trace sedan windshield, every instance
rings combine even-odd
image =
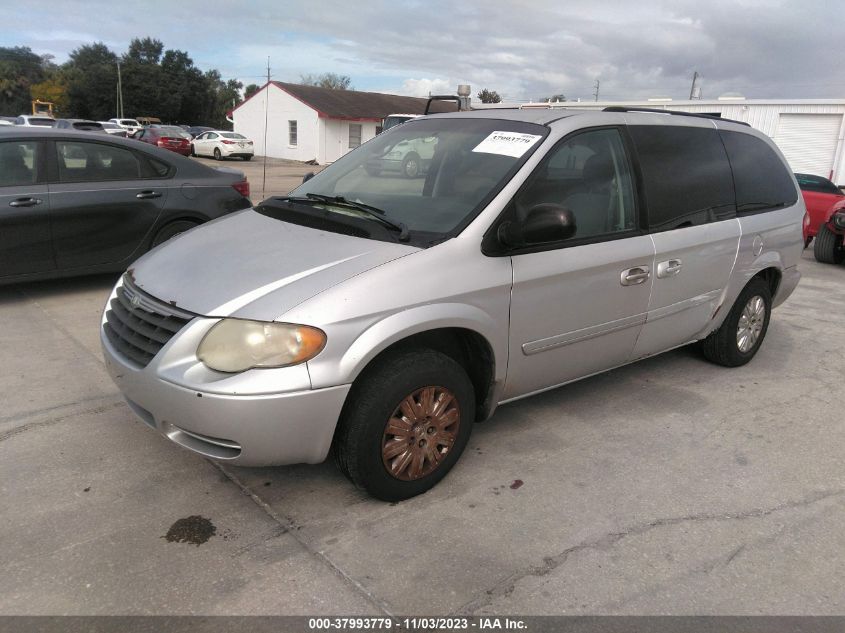
[[[455,234],[465,227],[513,175],[549,131],[545,127],[524,122],[475,118],[430,118],[410,121],[381,134],[343,157],[293,191],[291,197],[300,199],[308,197],[336,198],[376,208],[394,223],[406,226],[414,242],[429,241]],[[345,207],[340,213],[351,213]],[[325,208],[333,210],[329,202]]]

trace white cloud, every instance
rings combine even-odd
[[[401,88],[397,93],[405,96],[426,97],[432,94],[452,94],[456,91],[457,84],[449,80],[441,79],[428,79],[426,78],[416,79],[411,78],[404,81]]]

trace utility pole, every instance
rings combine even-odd
[[[270,58],[268,55],[267,62],[267,81],[265,87],[265,122],[264,129],[263,152],[264,150],[263,165],[262,192],[262,199],[265,198],[266,177],[267,159],[268,116],[269,108],[270,84]]]
[[[118,78],[117,89],[118,93],[117,104],[117,114],[118,118],[124,118],[123,98],[122,91],[122,84],[120,66],[119,60],[117,63],[117,72]]]
[[[594,101],[597,102],[599,97],[599,93],[600,83],[599,79],[596,79],[594,89]]]
[[[699,73],[695,70],[690,91],[689,101],[699,97],[696,97],[697,84],[700,77]]]

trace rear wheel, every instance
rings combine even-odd
[[[176,221],[166,225],[157,232],[151,244],[151,248],[154,248],[175,236],[197,226],[198,224],[191,221],[185,220],[183,221]]]
[[[771,292],[767,283],[758,277],[750,281],[740,294],[722,325],[701,342],[701,348],[705,357],[712,362],[729,367],[736,367],[748,363],[757,352],[766,334],[770,318],[771,304]]]
[[[245,161],[249,161],[252,160],[253,156],[254,155],[247,155],[243,157],[244,162]]]
[[[219,161],[222,159],[222,155],[219,148],[214,148],[213,155],[215,160]]]
[[[195,151],[195,147],[193,143],[190,146],[190,156],[195,157],[196,155]]]
[[[469,439],[475,415],[475,404],[472,384],[463,368],[448,356],[432,350],[418,349],[387,354],[357,380],[344,408],[335,441],[335,458],[342,472],[356,485],[375,497],[387,501],[406,499],[425,492],[441,480],[457,462]]]
[[[845,249],[843,249],[843,236],[835,233],[826,225],[822,225],[819,229],[818,233],[815,238],[814,253],[815,259],[821,263],[840,264],[845,260]]]

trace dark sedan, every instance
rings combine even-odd
[[[165,240],[204,222],[250,206],[249,185],[241,171],[223,168],[213,169],[170,152],[129,140],[77,131],[15,126],[0,129],[0,283],[123,270],[140,255]]]

